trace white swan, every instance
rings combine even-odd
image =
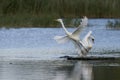
[[[83,27],[87,26],[88,20],[86,16],[83,17],[85,18],[83,18],[81,23],[77,29],[72,33],[68,32],[64,25],[64,24],[62,20],[63,19],[57,19],[56,21],[60,22],[66,34],[66,36],[55,36],[54,39],[59,43],[64,43],[68,41],[72,41],[74,44],[76,48],[79,55],[81,56],[85,56],[92,47],[94,41],[94,37],[90,34],[92,34],[92,31],[89,31],[87,35],[85,36],[83,40],[80,40],[79,36],[81,31]]]
[[[77,50],[80,56],[86,56],[88,52],[89,52],[92,47],[94,43],[94,37],[92,35],[92,31],[89,31],[83,39],[82,41],[78,41],[82,44],[81,48],[77,48]]]

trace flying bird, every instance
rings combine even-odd
[[[89,31],[85,37],[81,40],[79,37],[80,33],[85,26],[87,26],[88,22],[88,20],[86,16],[85,15],[77,29],[73,32],[72,33],[68,31],[65,27],[63,22],[62,19],[57,19],[56,21],[60,22],[62,26],[62,27],[64,30],[66,35],[64,36],[55,36],[54,39],[59,43],[64,43],[70,41],[72,41],[75,46],[76,49],[79,56],[86,56],[86,55],[92,47],[94,42],[94,37],[92,35],[92,31]]]

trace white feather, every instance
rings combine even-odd
[[[82,20],[81,25],[83,26],[87,26],[88,22],[88,19],[85,15],[84,18]]]
[[[85,18],[83,18],[81,23],[76,30],[72,33],[68,32],[64,25],[63,21],[61,20],[63,19],[57,19],[57,21],[61,23],[62,27],[64,30],[66,34],[66,36],[55,36],[54,39],[59,43],[64,43],[70,41],[72,41],[74,44],[78,54],[80,55],[78,56],[86,56],[86,55],[91,48],[92,48],[93,42],[93,41],[91,43],[91,39],[92,40],[94,39],[91,34],[92,34],[92,31],[89,31],[87,35],[83,38],[83,39],[82,41],[79,37],[81,30],[82,32],[82,27],[83,29],[86,25],[87,27],[88,21],[88,20],[86,16],[83,17]]]
[[[76,36],[76,39],[78,39],[81,32],[83,28],[87,26],[88,22],[88,19],[85,15],[84,18],[83,18],[81,23],[78,27],[72,34],[75,38]]]
[[[59,44],[68,42],[70,39],[66,36],[56,36],[55,35],[54,40],[58,41],[56,42],[59,43]]]

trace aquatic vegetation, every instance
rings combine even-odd
[[[120,4],[119,6],[120,0],[74,0],[76,1],[70,0],[0,0],[0,26],[25,26],[23,27],[27,26],[31,27],[36,26],[34,27],[51,26],[55,26],[58,24],[52,21],[53,19],[62,18],[81,18],[81,17],[86,15],[87,16],[90,18],[115,18],[120,17],[120,9],[119,11]]]
[[[0,2],[0,14],[5,15],[11,15],[22,14],[27,13],[33,15],[50,14],[48,15],[54,14],[58,15],[60,17],[79,17],[85,15],[89,16],[90,17],[120,17],[119,14],[120,13],[119,9],[120,5],[119,6],[120,1],[118,0],[103,0],[105,1],[101,0],[74,0],[76,1],[70,0],[0,0],[1,4]]]
[[[29,15],[13,15],[11,16],[0,16],[0,26],[3,27],[5,26],[7,28],[11,28],[11,27],[15,28],[26,27],[41,27],[39,26],[44,27],[45,27],[49,25],[49,27],[52,27],[58,24],[54,21],[54,17],[50,17],[46,15],[39,16],[35,16],[31,15],[33,16]]]
[[[116,19],[112,21],[110,20],[108,20],[108,24],[107,22],[106,28],[113,29],[120,29],[120,20],[118,19]]]

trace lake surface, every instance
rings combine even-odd
[[[59,35],[65,35],[65,34],[62,28],[22,28],[16,29],[12,28],[10,29],[6,29],[2,28],[1,30],[0,28],[0,80],[120,80],[120,62],[119,60],[115,61],[110,60],[108,61],[69,61],[62,59],[59,58],[59,57],[68,55],[72,56],[76,56],[77,54],[74,47],[72,43],[58,44],[57,43],[53,38],[54,36]],[[107,24],[108,19],[90,19],[89,22],[90,26],[83,29],[80,36],[81,39],[86,35],[89,30],[93,30],[93,35],[95,38],[95,43],[92,49],[88,55],[89,56],[105,56],[120,57],[120,30],[116,30],[106,29],[105,25]],[[72,32],[73,30],[74,32],[75,28],[68,28],[68,30]]]

